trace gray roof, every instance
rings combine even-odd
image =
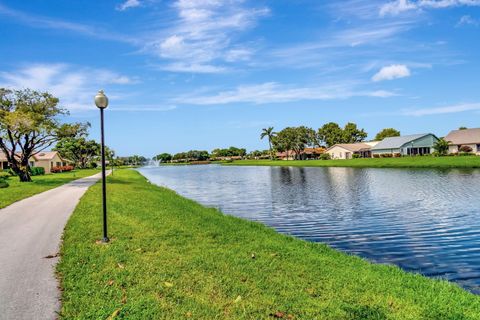
[[[391,149],[397,149],[408,143],[426,136],[431,134],[427,133],[425,134],[417,134],[386,138],[373,147],[372,150]]]

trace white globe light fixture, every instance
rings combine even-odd
[[[95,103],[98,108],[103,109],[107,108],[108,104],[108,97],[105,95],[103,90],[99,90],[96,96],[95,97]]]

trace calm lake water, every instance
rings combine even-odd
[[[475,293],[480,294],[480,170],[383,169],[263,167],[208,166],[184,166],[146,167],[139,170],[153,183],[170,188],[185,196],[208,206],[216,207],[228,214],[264,223],[283,233],[292,235],[306,240],[325,243],[337,249],[363,257],[375,262],[395,264],[406,270],[418,272],[431,277],[442,277],[454,282]]]

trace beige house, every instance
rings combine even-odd
[[[330,155],[331,159],[352,159],[355,154],[362,158],[371,158],[371,148],[375,146],[379,141],[372,141],[368,142],[345,144],[338,144],[334,145],[326,150],[325,152]]]
[[[29,159],[29,165],[32,167],[42,167],[45,169],[45,173],[51,173],[51,168],[58,166],[63,166],[67,165],[67,161],[61,158],[58,152],[54,151],[48,152],[41,152],[35,155]],[[0,151],[0,170],[9,169],[9,165],[6,157],[4,153]]]
[[[461,147],[466,146],[471,148],[472,152],[480,156],[480,128],[475,128],[473,129],[453,130],[444,138],[449,144],[449,153],[458,153]]]

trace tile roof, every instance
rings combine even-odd
[[[449,141],[449,144],[457,145],[468,144],[473,144],[480,143],[480,128],[472,128],[474,129],[455,130],[451,131],[445,138],[446,141]]]
[[[353,143],[349,144],[336,144],[331,147],[327,149],[327,151],[335,147],[340,147],[344,149],[348,150],[352,152],[357,152],[363,150],[369,150],[373,147],[369,144],[365,143]]]
[[[47,152],[41,151],[43,152],[38,153],[35,155],[34,156],[35,160],[39,161],[44,160],[50,160],[54,158],[58,153],[59,152],[53,151]],[[59,155],[58,155],[59,157],[61,156]]]

